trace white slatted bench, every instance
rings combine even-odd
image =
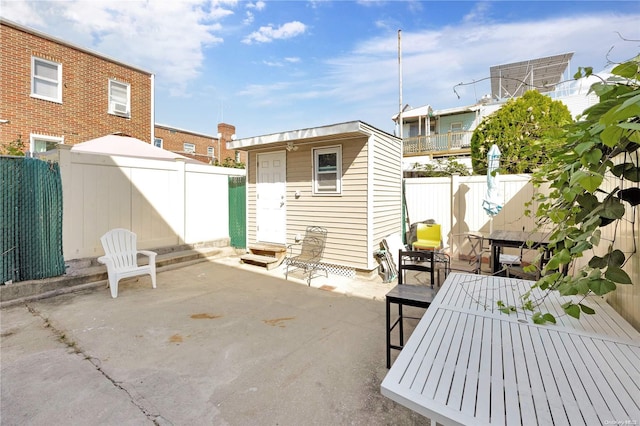
[[[508,305],[518,303],[520,295],[529,289],[532,281],[455,273],[450,275],[414,331],[382,383],[381,390],[384,395],[443,425],[571,425],[638,424],[640,420],[640,334],[601,298],[591,297],[581,302],[597,310],[595,315],[583,315],[579,321],[562,313],[561,305],[569,299],[554,293],[545,299],[540,310],[554,313],[558,322],[554,325],[534,325],[530,317],[533,312],[501,313],[496,303],[499,299]]]

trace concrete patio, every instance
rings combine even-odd
[[[170,425],[407,425],[428,423],[426,419],[380,395],[380,384],[385,375],[384,295],[395,283],[384,283],[378,278],[364,281],[332,276],[314,279],[310,288],[302,280],[284,280],[281,267],[268,272],[255,266],[243,265],[232,255],[158,273],[158,289],[152,289],[148,276],[121,282],[118,298],[113,300],[104,286],[3,308],[1,312],[1,425],[134,425],[147,424]]]

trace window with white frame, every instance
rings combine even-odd
[[[163,139],[161,138],[156,138],[158,137],[154,138],[154,146],[159,148],[163,148]]]
[[[314,194],[341,194],[341,146],[330,147],[318,148],[313,149],[313,162],[314,166],[313,185]]]
[[[29,151],[34,153],[41,152],[45,152],[56,148],[56,145],[64,143],[64,138],[62,137],[49,136],[45,135],[31,134],[30,137],[30,146]]]
[[[187,153],[191,153],[191,154],[195,153],[196,148],[195,145],[196,144],[184,142],[186,143],[183,143],[183,152]]]
[[[450,148],[460,148],[462,144],[463,140],[463,134],[462,132],[463,126],[462,122],[452,122],[450,125],[451,138],[450,143]]]
[[[60,103],[62,102],[62,64],[36,57],[32,57],[31,96],[37,98],[48,100]]]
[[[214,147],[209,147],[211,146],[207,147],[207,156],[212,157],[214,157]]]
[[[240,151],[235,151],[235,162],[238,163],[239,163],[241,159],[240,155]]]
[[[126,117],[130,117],[130,84],[121,82],[114,80],[109,80],[109,85],[108,89],[109,93],[109,106],[108,113]]]

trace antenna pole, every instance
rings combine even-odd
[[[402,91],[403,93],[402,86],[402,65],[401,42],[401,28],[398,31],[398,56],[399,78],[399,112],[398,116],[399,136],[403,140],[403,121],[402,114],[403,106]]]

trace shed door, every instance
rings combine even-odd
[[[257,183],[256,217],[257,225],[257,242],[281,243],[286,244],[286,151],[272,153],[258,154],[257,159],[258,166]]]

